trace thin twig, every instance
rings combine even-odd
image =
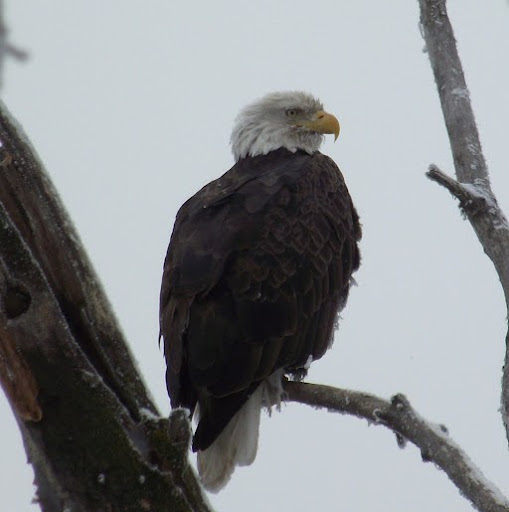
[[[3,83],[3,72],[6,58],[11,57],[19,61],[25,61],[28,57],[28,52],[23,49],[11,44],[8,38],[8,30],[4,20],[4,4],[3,0],[0,0],[0,89]]]
[[[432,462],[442,469],[455,484],[463,495],[481,512],[508,512],[509,502],[499,490],[490,482],[483,475],[459,446],[451,440],[445,427],[441,425],[432,424],[423,419],[412,407],[404,395],[397,394],[389,402],[373,395],[321,385],[298,382],[284,382],[284,388],[288,400],[326,409],[330,411],[344,413],[368,420],[370,423],[387,427],[395,433],[400,447],[404,446],[407,439],[420,449],[423,461]]]
[[[21,62],[27,60],[29,56],[29,52],[21,48],[13,45],[9,43],[5,44],[5,49],[6,55],[11,57]]]

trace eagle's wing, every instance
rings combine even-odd
[[[310,358],[320,358],[331,342],[335,319],[347,297],[351,274],[359,265],[357,241],[360,237],[358,218],[340,172],[332,160],[320,154],[290,153],[284,149],[266,155],[242,160],[220,179],[206,186],[185,204],[178,213],[166,259],[162,284],[160,321],[167,362],[167,384],[173,406],[184,406],[193,410],[197,400],[200,404],[200,421],[193,443],[195,449],[206,449],[262,380],[278,369],[298,372]]]

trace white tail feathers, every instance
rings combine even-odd
[[[278,371],[262,382],[248,400],[230,421],[215,441],[205,451],[198,451],[198,469],[202,483],[206,489],[212,492],[218,492],[224,487],[231,477],[236,466],[246,466],[252,464],[256,456],[258,445],[261,406],[270,407],[275,404],[279,407],[282,391],[281,379],[283,371]]]

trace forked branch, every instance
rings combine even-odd
[[[483,154],[467,87],[452,28],[447,13],[445,0],[419,0],[422,32],[433,71],[452,150],[457,180],[450,178],[433,167],[427,175],[444,186],[458,198],[485,252],[493,262],[502,285],[509,313],[509,226],[506,218],[499,206],[490,184],[487,166]],[[502,416],[506,431],[506,436],[509,441],[509,346],[506,342],[506,351],[502,387]]]

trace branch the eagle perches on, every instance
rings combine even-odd
[[[0,380],[22,434],[27,455],[34,468],[41,510],[148,510],[211,511],[188,460],[189,426],[183,411],[174,411],[169,420],[160,417],[146,390],[106,298],[77,235],[49,179],[24,134],[3,106],[0,107]],[[457,51],[444,0],[420,0],[422,30],[436,80],[456,166],[457,181],[433,167],[427,175],[457,196],[481,243],[497,270],[509,305],[509,229],[492,192]],[[424,461],[431,461],[443,469],[465,497],[480,511],[509,511],[509,502],[481,473],[450,438],[444,426],[429,423],[417,414],[403,395],[397,394],[390,402],[369,394],[304,383],[284,382],[288,400],[360,417],[393,430],[401,448],[409,441],[420,449]],[[503,373],[502,414],[507,430],[509,405],[509,370]]]

